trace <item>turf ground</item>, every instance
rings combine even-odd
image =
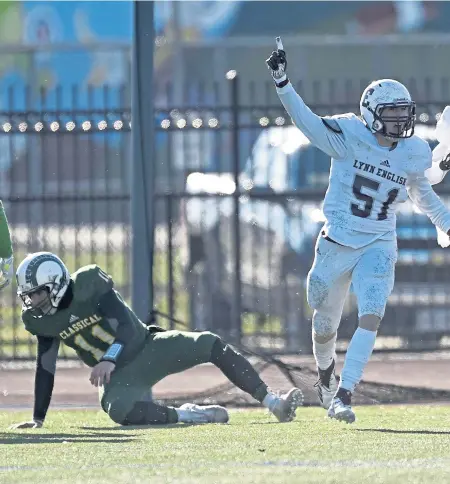
[[[215,483],[312,483],[325,484],[396,483],[448,483],[450,478],[450,410],[447,406],[381,406],[357,407],[358,422],[351,426],[326,419],[323,409],[300,407],[296,420],[289,424],[279,424],[264,410],[230,410],[230,424],[220,425],[177,425],[153,428],[120,427],[111,422],[102,412],[95,410],[53,410],[45,428],[37,430],[6,430],[10,424],[29,417],[29,413],[11,411],[0,413],[0,483],[22,483],[109,483]]]

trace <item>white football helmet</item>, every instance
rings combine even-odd
[[[367,127],[373,133],[378,133],[391,139],[408,138],[414,134],[415,116],[415,105],[407,88],[398,81],[390,79],[383,79],[375,81],[368,85],[361,96],[360,105],[360,109],[361,115]],[[398,115],[388,114],[382,114],[387,108],[406,108],[404,112]]]
[[[55,313],[60,302],[70,284],[70,274],[67,268],[59,257],[49,252],[39,252],[28,255],[18,267],[16,273],[17,287],[17,295],[22,299],[24,309],[28,309],[34,317],[38,318]]]

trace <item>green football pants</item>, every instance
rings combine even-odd
[[[110,383],[100,388],[100,402],[103,409],[115,423],[122,423],[128,414],[147,391],[166,376],[186,370],[200,364],[209,362],[211,357],[211,350],[218,337],[211,332],[186,332],[174,330],[150,334],[143,349],[132,361],[125,366],[116,370],[112,373]]]

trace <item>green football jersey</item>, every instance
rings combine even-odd
[[[80,269],[71,276],[73,283],[73,298],[68,308],[60,309],[53,315],[47,315],[40,318],[34,318],[26,309],[22,314],[22,319],[27,330],[35,335],[57,338],[69,347],[73,348],[84,363],[91,367],[98,363],[110,345],[114,342],[119,321],[110,314],[108,318],[101,314],[99,307],[99,301],[102,296],[112,290],[114,285],[112,278],[96,265],[89,265]],[[128,317],[127,326],[127,343],[124,348],[119,361],[120,366],[129,361],[140,351],[149,332],[146,327],[123,300],[117,292],[116,294],[126,309],[125,313]]]

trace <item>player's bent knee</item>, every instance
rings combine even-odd
[[[199,340],[201,340],[201,343],[209,346],[212,348],[216,342],[217,341],[222,341],[220,337],[216,334],[209,331],[204,331],[200,333]]]
[[[371,299],[365,301],[358,305],[359,306],[358,311],[359,320],[366,317],[372,318],[372,317],[380,321],[384,316],[387,302],[387,298],[375,301]]]
[[[210,362],[211,362],[223,370],[223,363],[231,359],[231,364],[234,364],[235,361],[233,356],[240,354],[236,350],[229,345],[220,337],[216,335],[216,338],[213,345],[211,349]]]
[[[337,334],[336,332],[323,335],[319,335],[313,331],[313,338],[315,342],[320,344],[324,344],[335,338]]]
[[[209,331],[204,331],[199,334],[197,340],[198,349],[200,361],[205,363],[210,361],[212,351],[216,344],[222,343],[222,339],[217,335]]]
[[[215,342],[218,338],[220,341],[221,337],[216,334],[210,331],[201,331],[203,332],[199,333],[200,335],[203,339],[207,339],[213,342]]]
[[[334,317],[331,315],[320,313],[322,312],[315,311],[312,320],[312,326],[314,338],[318,343],[324,343],[328,341],[333,338],[337,330],[339,322],[338,318]]]
[[[112,403],[105,406],[101,405],[106,413],[107,413],[111,420],[118,424],[122,425],[126,425],[125,420],[126,422],[127,413],[128,413],[126,409],[124,409],[122,405],[114,404],[116,403]]]
[[[382,316],[380,316],[373,314],[365,314],[360,316],[359,321],[359,327],[366,330],[371,331],[377,331],[381,322]]]
[[[308,276],[307,289],[307,299],[308,303],[311,308],[316,310],[321,308],[325,302],[328,296],[329,292],[329,287],[327,283],[320,277],[312,273]]]

